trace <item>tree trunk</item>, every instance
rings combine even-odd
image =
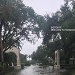
[[[66,56],[65,61],[66,64],[69,64],[69,60],[71,56],[70,51],[69,53],[69,49],[67,53],[65,56]]]
[[[69,64],[69,58],[65,58],[65,64]]]
[[[64,45],[64,49],[65,59],[65,64],[69,64],[70,53],[69,46],[68,45]]]
[[[3,53],[3,49],[2,40],[2,36],[1,32],[2,30],[2,26],[0,26],[0,62],[4,62]]]

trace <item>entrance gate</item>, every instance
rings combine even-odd
[[[6,53],[12,52],[16,54],[17,58],[17,63],[16,64],[18,65],[13,67],[16,69],[21,69],[20,56],[20,50],[18,48],[14,47],[12,47],[12,48],[7,50]]]

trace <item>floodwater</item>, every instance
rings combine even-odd
[[[18,73],[15,75],[55,75],[55,73],[53,71],[53,67],[51,66],[43,68],[43,67],[36,66],[30,65],[32,66],[27,66],[22,70]]]
[[[58,71],[54,72],[53,69],[53,67],[52,66],[46,67],[42,68],[44,67],[35,66],[31,65],[32,66],[27,66],[22,70],[15,75],[60,75],[60,72]]]

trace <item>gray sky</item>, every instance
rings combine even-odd
[[[36,13],[40,15],[44,15],[48,13],[49,14],[53,13],[60,9],[60,7],[64,2],[63,1],[65,0],[23,0],[25,5],[28,6],[32,7]],[[37,47],[42,43],[42,39],[39,39],[34,46],[33,44],[32,44],[26,41],[23,41],[24,44],[23,47],[21,51],[22,54],[26,54],[30,55],[33,51],[37,50]]]

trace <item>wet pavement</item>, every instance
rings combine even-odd
[[[27,66],[22,70],[15,75],[60,75],[59,72],[55,73],[57,72],[53,72],[53,67],[52,66],[46,67],[42,68],[44,67],[35,66],[31,65],[32,66]]]

